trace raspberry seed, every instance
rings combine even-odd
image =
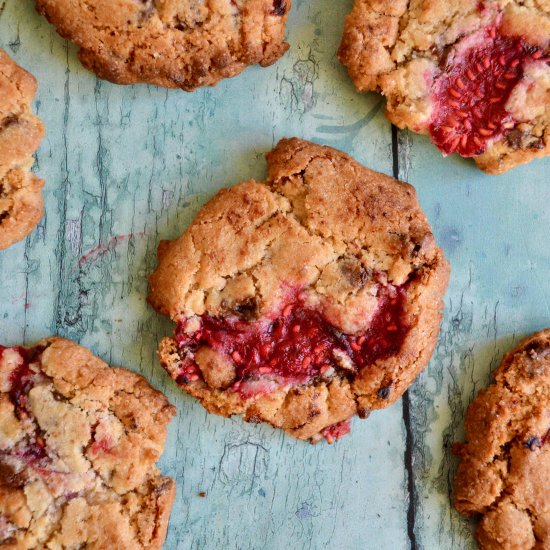
[[[499,138],[517,125],[505,108],[511,93],[523,76],[523,65],[527,60],[543,58],[543,50],[530,45],[522,38],[501,36],[497,25],[491,25],[477,32],[477,41],[473,40],[474,34],[467,38],[473,45],[448,58],[448,64],[436,78],[432,90],[433,112],[429,127],[432,140],[445,154],[456,152],[465,157],[477,156],[486,150],[490,140]]]

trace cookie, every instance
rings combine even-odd
[[[79,58],[83,65],[101,78],[120,84],[147,83],[190,91],[202,86],[212,86],[224,78],[235,76],[248,66],[256,64],[266,67],[277,61],[288,49],[285,39],[285,27],[291,0],[133,0],[120,0],[113,7],[113,2],[106,0],[95,0],[91,6],[87,0],[36,0],[37,10],[53,24],[62,37],[72,41],[80,47]]]
[[[549,55],[550,31],[550,3],[540,0],[440,0],[409,2],[402,0],[355,0],[353,10],[346,20],[343,38],[338,54],[359,91],[381,91],[387,98],[387,116],[396,126],[429,136],[432,142],[446,155],[453,153],[473,158],[480,168],[489,174],[499,174],[519,165],[550,154],[550,78]]]
[[[444,293],[450,269],[436,242],[411,186],[365,168],[344,153],[295,138],[282,140],[267,156],[269,174],[267,181],[247,181],[221,191],[203,208],[187,231],[177,240],[159,245],[159,266],[150,278],[149,303],[178,324],[173,337],[162,340],[159,353],[162,365],[182,389],[199,400],[208,411],[225,416],[236,414],[251,422],[266,422],[300,439],[317,441],[324,437],[330,442],[345,434],[355,413],[365,419],[371,410],[385,407],[398,399],[426,365],[432,353],[438,334]]]
[[[33,156],[43,137],[44,131],[41,121],[31,113],[31,105],[36,93],[36,81],[33,76],[17,65],[4,50],[0,49],[0,250],[5,249],[12,244],[25,238],[37,225],[43,214],[42,181],[29,171],[34,161]]]
[[[176,411],[162,394],[150,387],[144,378],[125,369],[111,368],[85,348],[65,339],[51,337],[30,348],[0,346],[0,547],[10,549],[53,548],[138,549],[160,549],[164,541],[170,512],[175,494],[175,483],[171,478],[161,476],[155,465],[164,448],[167,424]]]
[[[531,336],[504,357],[494,376],[494,383],[480,392],[467,411],[465,431],[467,443],[455,446],[454,450],[461,458],[455,479],[454,504],[459,512],[466,515],[482,514],[475,536],[483,550],[541,550],[550,548],[550,392],[550,328]]]

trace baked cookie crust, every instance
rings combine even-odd
[[[465,425],[467,442],[453,448],[460,458],[454,486],[454,505],[459,512],[466,515],[482,514],[475,536],[484,550],[545,549],[550,547],[550,494],[548,489],[550,478],[550,328],[531,336],[504,357],[494,376],[494,383],[480,392],[467,411]]]
[[[349,420],[356,414],[365,419],[371,410],[386,407],[400,397],[430,360],[438,335],[444,294],[450,269],[435,241],[412,186],[366,168],[340,151],[294,138],[284,139],[267,156],[268,180],[248,181],[221,191],[205,205],[187,231],[178,240],[160,242],[158,269],[150,276],[149,304],[178,323],[175,335],[162,341],[159,352],[162,365],[183,390],[197,398],[209,412],[226,416],[240,414],[249,422],[266,422],[304,440],[336,439],[349,430]]]
[[[466,157],[472,157],[480,168],[489,174],[500,174],[516,166],[550,154],[550,78],[549,55],[550,33],[550,4],[544,0],[431,0],[356,0],[352,12],[348,15],[338,55],[359,91],[379,91],[387,97],[386,114],[390,121],[400,128],[427,135],[445,155],[456,152]]]
[[[43,216],[42,181],[29,171],[34,161],[32,156],[38,147],[44,135],[43,123],[31,111],[31,104],[35,97],[37,85],[34,77],[15,63],[4,50],[0,49],[0,251],[23,239],[34,229]]]
[[[36,0],[37,11],[49,20],[61,36],[80,46],[79,57],[84,66],[102,78],[118,84],[148,83],[169,88],[179,88],[188,91],[204,86],[213,86],[222,79],[234,76],[250,65],[259,64],[264,67],[271,65],[287,51],[288,45],[285,41],[285,27],[292,0],[119,0],[114,4],[108,0],[96,0],[92,3],[85,0]]]
[[[160,549],[165,539],[170,512],[175,496],[175,482],[170,478],[161,476],[155,465],[163,451],[166,438],[166,426],[176,411],[162,394],[151,387],[144,378],[125,369],[111,368],[89,351],[71,341],[59,338],[49,338],[30,348],[0,346],[0,546],[7,549],[56,548],[89,548],[109,550],[113,548]]]

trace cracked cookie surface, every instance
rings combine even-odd
[[[346,20],[339,56],[359,91],[381,91],[387,98],[386,115],[394,125],[428,135],[433,143],[446,155],[454,153],[473,158],[481,169],[492,174],[499,174],[516,166],[550,154],[550,4],[545,0],[396,0],[355,0],[354,8]]]
[[[0,346],[0,547],[8,549],[46,548],[51,549],[76,548],[110,549],[115,548],[160,549],[164,541],[170,512],[175,494],[175,482],[170,478],[161,476],[155,465],[164,448],[167,424],[176,411],[162,394],[151,387],[144,378],[125,369],[111,368],[85,348],[65,339],[51,338],[29,348]]]
[[[173,338],[165,338],[160,345],[160,362],[182,389],[199,399],[207,411],[225,416],[239,414],[250,422],[266,422],[298,438],[316,442],[324,436],[329,442],[349,431],[349,420],[356,414],[364,419],[372,409],[383,408],[398,399],[429,361],[437,338],[449,270],[411,186],[367,169],[340,151],[294,138],[282,140],[267,157],[269,175],[267,181],[247,181],[219,192],[199,213],[190,227],[178,240],[159,244],[159,266],[150,278],[149,302],[160,312],[171,317],[178,324]]]
[[[202,86],[214,85],[222,79],[237,75],[247,66],[257,64],[269,66],[279,59],[289,47],[285,42],[285,24],[292,0],[118,0],[114,3],[107,0],[96,0],[91,3],[86,0],[36,0],[37,10],[53,24],[61,36],[80,46],[79,57],[82,64],[101,78],[120,84],[147,83],[190,91]]]
[[[0,251],[23,239],[35,228],[43,214],[42,181],[29,171],[33,163],[33,155],[43,138],[44,130],[41,121],[31,113],[31,105],[36,93],[36,81],[33,76],[16,64],[4,50],[0,49]]]
[[[477,528],[476,538],[484,550],[534,549],[541,550],[550,548],[550,495],[548,488],[550,477],[550,328],[531,336],[504,357],[494,376],[494,383],[480,392],[467,411],[465,425],[467,443],[454,446],[454,450],[461,458],[455,479],[454,504],[459,512],[466,515],[481,514],[482,518]]]

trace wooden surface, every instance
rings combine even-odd
[[[39,79],[37,110],[47,126],[47,137],[37,155],[36,171],[45,179],[46,216],[30,238],[0,254],[0,341],[5,344],[30,343],[50,334],[60,334],[82,343],[107,361],[139,371],[168,395],[178,409],[160,468],[177,479],[178,491],[166,545],[167,549],[420,549],[474,548],[470,527],[449,506],[450,482],[456,465],[450,454],[450,444],[461,437],[464,411],[476,391],[488,382],[491,370],[518,339],[549,324],[550,256],[548,244],[550,158],[497,177],[484,176],[471,162],[455,158],[443,159],[426,138],[392,130],[383,115],[383,100],[377,95],[358,95],[335,57],[344,17],[352,0],[295,0],[289,27],[290,53],[269,69],[251,68],[237,78],[191,94],[146,86],[120,87],[98,80],[79,65],[74,47],[66,43],[34,12],[32,0],[0,0],[0,45]],[[354,420],[352,435],[331,446],[299,443],[272,429],[207,415],[197,403],[180,393],[158,365],[155,354],[157,342],[173,328],[146,305],[146,277],[153,268],[158,240],[179,235],[200,207],[217,189],[251,177],[264,177],[264,154],[280,137],[293,135],[338,147],[374,169],[401,177],[415,185],[437,238],[449,257],[453,270],[440,342],[431,364],[402,401],[364,421]]]

